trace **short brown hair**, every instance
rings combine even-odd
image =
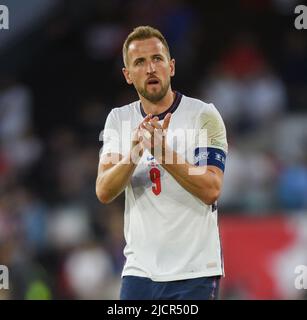
[[[153,38],[158,38],[162,43],[166,49],[167,51],[168,56],[170,59],[170,52],[169,47],[165,38],[159,30],[154,28],[150,26],[141,26],[134,28],[134,29],[127,37],[123,45],[123,57],[124,65],[127,66],[127,55],[129,46],[132,41],[137,40],[143,40]]]

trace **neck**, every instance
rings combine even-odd
[[[139,96],[142,104],[143,109],[146,114],[152,113],[150,114],[156,115],[160,114],[167,110],[172,104],[173,103],[175,98],[175,94],[170,87],[165,96],[159,101],[154,103],[148,100],[142,96]]]

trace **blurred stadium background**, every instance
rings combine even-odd
[[[112,108],[137,99],[133,88],[127,86],[121,73],[121,46],[127,34],[137,25],[148,24],[157,27],[165,34],[176,62],[176,75],[173,81],[173,88],[187,95],[194,96],[215,104],[224,118],[228,132],[229,150],[223,194],[219,202],[219,217],[225,262],[226,278],[222,281],[221,299],[307,299],[307,291],[294,289],[295,266],[307,264],[307,112],[307,31],[294,29],[294,8],[301,1],[289,0],[240,0],[224,2],[205,1],[117,0],[110,1],[94,0],[83,1],[77,0],[2,0],[1,4],[7,5],[10,13],[9,30],[0,30],[0,265],[8,266],[10,273],[10,290],[0,289],[0,299],[117,299],[120,282],[120,274],[123,263],[123,196],[108,206],[101,205],[95,197],[95,184],[100,144],[98,138],[108,113]]]

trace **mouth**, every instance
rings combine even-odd
[[[156,85],[160,83],[159,79],[155,78],[150,78],[152,79],[148,79],[146,82],[147,85]]]

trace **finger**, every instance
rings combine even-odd
[[[165,116],[162,126],[163,130],[166,130],[168,128],[172,114],[170,113],[169,113]]]
[[[147,140],[151,140],[152,136],[148,130],[144,129],[142,134],[144,138],[145,137]]]
[[[153,119],[149,122],[154,128],[158,129],[162,129],[162,128],[161,124],[157,121]]]
[[[143,123],[142,126],[142,128],[147,130],[151,133],[155,132],[154,131],[154,127],[149,123]]]
[[[138,128],[139,130],[142,126],[142,124],[150,121],[152,117],[152,114],[151,113],[147,115],[146,116],[143,120],[138,126]]]
[[[151,120],[149,119],[151,119],[153,115],[151,113],[149,114],[144,118],[143,122],[147,122]]]

